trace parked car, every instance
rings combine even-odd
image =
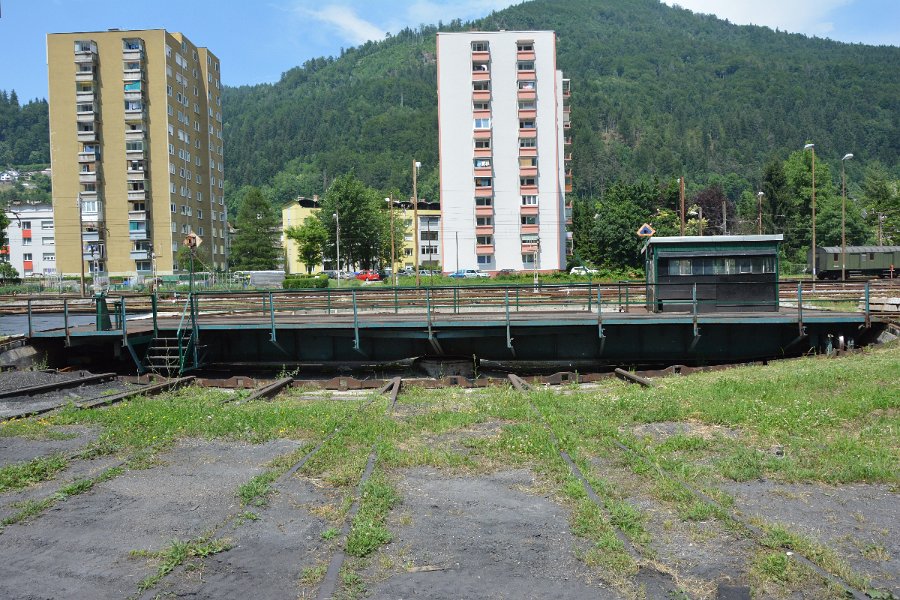
[[[513,276],[517,274],[517,271],[514,269],[505,268],[498,271],[497,276]]]
[[[597,274],[598,270],[581,266],[576,266],[571,269],[570,272],[571,275],[580,275],[585,276],[591,274]]]
[[[454,278],[487,278],[491,276],[488,273],[479,269],[460,269],[449,275],[449,277]]]
[[[372,281],[381,281],[381,277],[377,271],[371,270],[363,270],[356,274],[356,279],[367,282]]]

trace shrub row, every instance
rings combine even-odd
[[[290,275],[285,277],[283,284],[283,289],[299,289],[322,288],[327,288],[329,284],[327,277],[323,276],[301,275]]]

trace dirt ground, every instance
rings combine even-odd
[[[129,468],[85,493],[62,500],[34,518],[0,528],[0,599],[20,600],[59,598],[315,598],[326,567],[343,542],[329,533],[342,525],[334,517],[347,492],[300,474],[278,482],[266,505],[241,506],[237,488],[265,470],[272,459],[296,451],[299,441],[279,440],[257,445],[223,441],[187,439],[158,454],[145,468]],[[628,597],[582,560],[592,544],[572,533],[570,512],[528,468],[499,467],[491,472],[450,472],[426,466],[385,472],[402,499],[388,514],[386,525],[394,539],[366,558],[346,561],[342,581],[356,580],[336,597],[449,599],[454,598],[584,598],[615,599]],[[876,587],[900,595],[900,534],[897,491],[887,486],[853,485],[834,487],[753,481],[722,484],[743,516],[781,524],[827,546]],[[718,520],[685,520],[671,504],[661,501],[649,478],[636,475],[620,456],[593,456],[588,474],[609,484],[619,498],[639,511],[650,540],[641,554],[672,576],[690,598],[715,598],[717,585],[749,586],[758,545]],[[48,439],[0,436],[0,468],[55,454],[72,457],[98,437],[100,430],[86,427],[58,427]],[[66,469],[45,482],[0,494],[0,521],[15,514],[29,501],[41,501],[72,481],[92,477],[121,462],[121,458],[108,456],[91,460],[73,458]],[[212,535],[228,547],[225,551],[187,561],[141,594],[140,583],[157,572],[160,561],[146,555],[166,549],[176,540],[186,541]],[[498,436],[508,422],[492,421],[420,438],[419,442],[465,454],[473,440]],[[659,442],[676,433],[735,438],[740,432],[713,426],[665,422],[642,425],[633,433]],[[403,421],[425,410],[424,406],[399,404],[394,418]],[[781,598],[777,590],[755,590],[754,598]],[[677,598],[682,596],[647,594],[648,598]],[[85,388],[72,393],[97,394]],[[788,597],[812,597],[802,592]]]

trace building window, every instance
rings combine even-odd
[[[22,258],[23,256],[23,261],[29,261],[33,260],[32,255],[31,253],[23,253]]]
[[[475,198],[475,205],[477,206],[488,207],[492,206],[492,198]]]
[[[533,100],[522,100],[518,101],[518,106],[519,110],[536,110],[536,101],[532,99]]]
[[[490,111],[490,102],[476,101],[473,104],[473,111]]]
[[[537,185],[535,177],[520,177],[520,185],[523,186],[533,186]]]
[[[527,41],[523,40],[517,42],[517,51],[522,52],[534,52],[534,41]]]
[[[535,65],[533,61],[517,61],[517,71],[535,71]]]
[[[537,167],[537,157],[532,156],[530,157],[519,157],[519,164],[520,168],[532,168]]]
[[[475,139],[475,149],[491,149],[491,140],[492,139],[488,138]]]
[[[521,237],[521,242],[524,244],[539,244],[539,234],[522,234]]]
[[[490,91],[490,81],[488,80],[473,81],[473,91]]]
[[[535,129],[535,121],[532,119],[521,119],[519,122],[519,129]]]
[[[536,138],[532,137],[528,138],[519,138],[519,149],[527,149],[536,148]]]
[[[126,141],[126,152],[137,151],[142,152],[144,148],[143,141],[139,140],[134,141]]]
[[[491,118],[480,118],[474,120],[474,128],[478,130],[491,129]]]
[[[491,215],[486,217],[476,217],[476,226],[493,226],[493,218]]]
[[[489,52],[489,43],[486,41],[473,41],[471,44],[471,48],[473,52]]]
[[[535,255],[531,253],[527,254],[521,254],[523,265],[530,267],[534,266],[535,259]]]
[[[488,265],[493,263],[493,255],[477,255],[477,263],[480,265]]]
[[[522,206],[536,206],[538,203],[538,197],[534,195],[523,195],[522,198]]]
[[[521,225],[538,225],[538,217],[535,215],[522,215],[521,218]]]
[[[491,159],[487,158],[475,158],[474,161],[474,168],[491,168]]]
[[[523,80],[518,82],[518,90],[536,90],[536,82],[532,80]]]
[[[493,235],[480,235],[476,237],[476,244],[481,245],[493,245]]]
[[[476,177],[475,180],[475,188],[487,188],[491,187],[492,183],[491,178],[487,177]]]
[[[55,261],[55,254],[53,253],[43,253],[42,257],[44,261],[52,262]]]
[[[46,246],[55,245],[55,238],[51,237],[43,237],[42,240],[42,245]]]

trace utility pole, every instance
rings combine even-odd
[[[333,213],[333,218],[336,223],[336,249],[337,271],[337,287],[340,287],[341,283],[341,272],[340,249],[340,227],[339,216],[337,212]]]
[[[395,244],[394,221],[394,205],[392,192],[390,198],[386,198],[385,200],[390,203],[390,217],[391,239],[391,278],[394,286],[396,287],[397,283],[395,253]]]
[[[684,177],[679,178],[680,198],[680,213],[681,217],[680,222],[680,235],[683,236],[685,235],[685,229],[686,225],[685,216],[685,202]]]
[[[418,203],[417,188],[417,172],[421,164],[413,159],[412,164],[413,188],[414,218],[414,259],[416,282],[416,287],[420,287],[419,260],[420,245],[419,234]]]
[[[814,287],[817,272],[816,257],[816,207],[815,164],[815,144],[809,143],[804,146],[804,150],[810,149],[812,153],[812,197],[811,201],[812,219],[812,234],[811,251],[812,267],[813,285]]]
[[[846,279],[846,233],[845,229],[846,221],[846,196],[845,173],[845,164],[846,160],[853,158],[853,154],[847,153],[841,160],[842,196],[841,231],[842,247],[841,251],[842,261],[842,268],[841,275],[842,281]]]
[[[76,200],[76,206],[78,210],[79,222],[79,235],[80,241],[79,256],[81,275],[80,281],[81,285],[81,298],[85,297],[86,290],[85,289],[85,271],[84,248],[84,234],[83,225],[82,202],[81,196],[79,195]]]
[[[722,200],[722,231],[723,235],[727,235],[727,200]]]

